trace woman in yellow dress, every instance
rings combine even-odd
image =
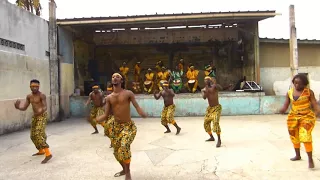
[[[293,144],[295,150],[296,156],[290,159],[293,161],[301,160],[300,151],[300,143],[304,144],[308,157],[309,168],[314,168],[314,164],[312,156],[312,152],[313,148],[312,143],[312,131],[315,125],[316,119],[316,114],[319,116],[320,110],[315,98],[314,92],[310,89],[308,87],[309,82],[307,77],[302,74],[296,74],[293,79],[292,82],[294,86],[289,90],[286,96],[286,100],[283,106],[280,111],[282,114],[286,112],[291,103],[291,109],[288,115],[287,122],[287,126],[291,141]]]

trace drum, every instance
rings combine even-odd
[[[145,81],[144,83],[147,87],[147,85],[151,85],[151,82],[153,81]]]
[[[189,88],[192,89],[194,86],[195,80],[189,80],[188,83]]]
[[[145,80],[144,85],[147,90],[149,90],[150,86],[151,88],[152,82],[153,81],[146,81]]]
[[[178,79],[173,81],[174,86],[180,86],[181,84],[181,80]]]

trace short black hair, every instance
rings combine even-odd
[[[40,84],[40,81],[36,79],[32,79],[30,82],[31,83],[29,84],[34,83]]]
[[[308,77],[304,74],[298,74],[294,76],[292,80],[292,83],[294,83],[294,80],[298,78],[301,80],[304,86],[307,86],[309,83]]]

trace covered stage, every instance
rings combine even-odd
[[[277,112],[282,106],[285,100],[285,96],[265,96],[265,92],[219,92],[219,100],[222,107],[222,116],[245,115],[275,114],[279,113]],[[201,93],[189,94],[190,93],[177,94],[174,99],[176,107],[175,117],[194,116],[204,116],[206,109],[208,105],[207,100],[205,100],[201,97]],[[145,110],[149,117],[160,117],[161,112],[163,107],[163,99],[155,100],[153,95],[144,95],[140,94],[136,96],[137,101],[141,107]],[[85,117],[89,112],[88,108],[84,107],[84,103],[87,101],[88,97],[86,96],[71,96],[70,99],[70,106],[71,116],[78,117]],[[133,106],[131,106],[131,113],[132,117],[138,117],[137,113]]]
[[[166,68],[172,70],[180,59],[184,59],[184,74],[191,63],[199,72],[199,88],[203,88],[204,67],[209,64],[215,68],[217,83],[224,87],[230,84],[236,84],[241,78],[246,77],[247,81],[254,81],[260,83],[259,39],[258,22],[279,15],[274,11],[244,11],[242,12],[220,12],[146,15],[132,16],[63,19],[57,19],[59,39],[59,53],[63,64],[69,64],[68,68],[61,66],[61,82],[60,87],[62,95],[65,89],[77,89],[81,91],[80,95],[86,95],[85,89],[91,90],[90,82],[98,83],[104,90],[107,83],[113,73],[118,71],[125,61],[128,68],[128,89],[132,90],[131,84],[135,81],[135,65],[140,61],[142,70],[140,77],[143,83],[146,69],[151,68],[156,75],[157,71],[155,67],[158,61],[162,61]],[[223,107],[222,115],[274,114],[284,101],[284,97],[267,96],[262,92],[251,93],[245,92],[234,92],[222,91],[220,95],[220,102]],[[194,94],[179,94],[175,96],[176,116],[203,116],[207,107],[207,101],[203,100],[200,93]],[[88,96],[71,96],[62,97],[62,107],[72,116],[83,117],[89,112],[83,105]],[[156,101],[152,95],[143,95],[137,94],[137,100],[141,107],[152,117],[159,117],[163,106],[163,100]],[[132,117],[138,116],[136,112],[132,107]],[[68,69],[72,65],[74,69]],[[74,82],[71,86],[70,87],[70,82]]]

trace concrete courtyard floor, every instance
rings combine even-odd
[[[250,180],[269,180],[320,179],[320,129],[318,121],[313,133],[314,141],[314,153],[315,169],[309,170],[307,166],[307,157],[302,144],[302,161],[292,162],[288,159],[295,155],[286,130],[286,116],[276,115],[264,116],[225,116],[221,117],[222,137],[222,147],[217,149],[214,142],[205,142],[208,136],[203,129],[203,117],[190,117],[176,118],[177,123],[182,127],[181,135],[176,136],[174,127],[170,126],[173,132],[169,134],[163,134],[164,129],[157,118],[134,119],[138,128],[138,133],[132,145],[132,159],[131,171],[133,180],[173,180],[177,179],[200,180],[218,179],[223,180],[237,180],[241,179]],[[62,122],[49,124],[47,128],[48,139],[53,155],[52,161],[44,165],[40,164],[43,157],[31,157],[36,151],[29,137],[29,130],[13,133],[8,135],[0,136],[0,179],[7,180],[41,180],[45,179],[50,180],[109,180],[124,179],[124,177],[113,178],[113,175],[121,169],[113,156],[113,150],[109,148],[109,139],[103,136],[103,129],[99,126],[100,134],[96,135],[90,134],[93,130],[84,119],[70,119]]]

